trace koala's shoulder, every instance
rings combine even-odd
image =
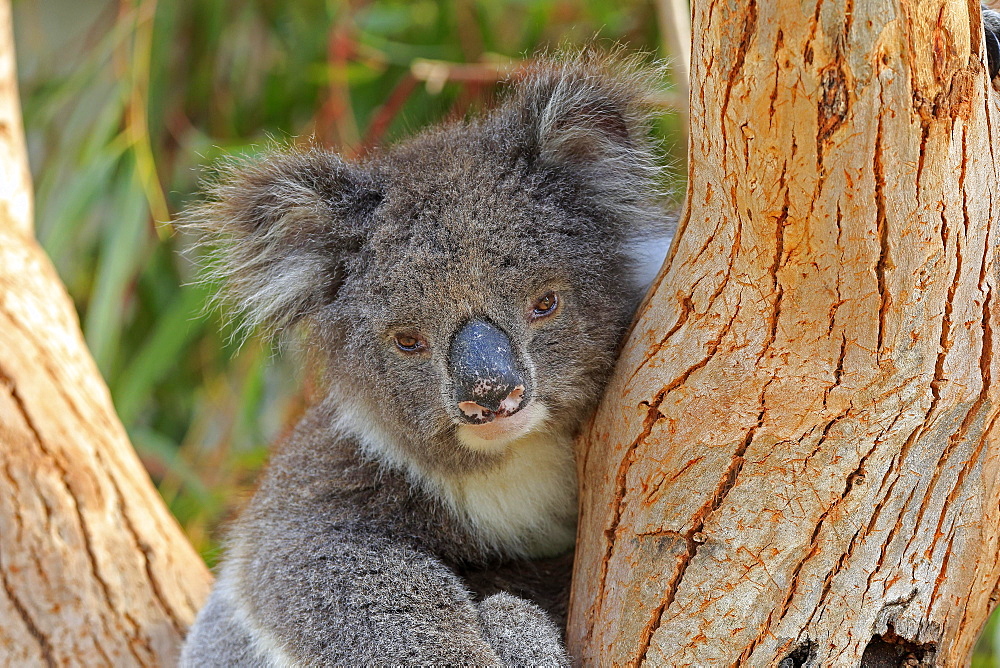
[[[324,406],[309,410],[286,441],[276,445],[256,493],[242,515],[234,534],[246,536],[253,533],[255,545],[270,539],[258,532],[259,527],[285,523],[306,513],[314,522],[306,529],[333,531],[350,540],[350,535],[362,533],[403,536],[416,547],[436,552],[456,561],[480,556],[477,542],[444,502],[428,489],[429,481],[416,478],[402,467],[392,467],[367,455],[356,437],[340,428],[337,414]],[[284,528],[296,533],[295,525]]]

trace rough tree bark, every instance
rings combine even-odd
[[[169,665],[175,661],[182,636],[208,591],[210,575],[161,500],[137,458],[114,411],[109,394],[83,342],[74,308],[46,256],[32,237],[31,192],[17,100],[9,1],[0,0],[0,665]]]
[[[586,664],[734,666],[964,665],[998,593],[998,369],[993,350],[1000,312],[997,305],[998,169],[992,141],[998,117],[985,72],[978,3],[965,0],[694,1],[689,185],[679,241],[627,344],[605,401],[581,444],[582,516],[569,629],[571,652]]]

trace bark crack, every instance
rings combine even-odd
[[[881,433],[874,439],[873,446],[859,460],[858,465],[852,473],[848,475],[845,481],[845,488],[840,497],[821,517],[823,520],[856,486],[865,482],[866,465],[869,458],[876,452],[883,442],[882,437],[886,434],[890,433],[900,418],[898,417]],[[852,557],[859,536],[864,540],[872,528],[873,522],[863,534],[861,527],[855,532],[849,545],[847,552],[839,559],[837,564],[830,570],[825,578],[819,599],[806,623],[802,626],[803,630],[809,628],[817,613],[823,609],[828,594],[832,586],[832,581],[836,575]],[[786,612],[790,607],[792,597],[790,596],[779,621],[783,620]],[[813,535],[814,541],[818,536],[819,524]],[[807,555],[803,561],[803,565],[811,555]],[[814,542],[810,542],[810,548],[814,547]],[[881,512],[879,507],[875,512]]]
[[[664,416],[658,410],[667,394],[685,383],[691,375],[708,364],[715,355],[738,315],[741,302],[740,298],[731,318],[715,340],[709,343],[709,349],[705,357],[687,369],[657,393],[650,402],[642,402],[646,407],[647,411],[642,430],[625,451],[617,472],[615,482],[615,494],[610,525],[604,531],[607,545],[602,563],[599,589],[601,593],[595,608],[598,612],[603,608],[604,596],[608,568],[615,544],[617,530],[623,511],[624,499],[627,489],[626,479],[628,471],[635,458],[635,452],[650,434],[656,422]]]
[[[926,492],[918,515],[917,526],[921,524],[933,492],[936,488],[945,463],[960,444],[965,441],[972,422],[979,414],[988,397],[990,386],[991,330],[989,304],[990,292],[988,287],[983,303],[982,327],[983,337],[979,364],[982,381],[979,394],[965,415],[959,427],[950,437],[947,445],[938,462]],[[953,486],[944,503],[937,523],[936,532],[940,531],[952,503],[961,489],[969,467],[978,459],[984,445],[984,440],[980,438],[972,455],[963,465]],[[952,306],[960,279],[963,260],[963,245],[959,243],[956,249],[957,264],[955,277],[950,286],[945,306],[945,315],[942,330],[942,347],[946,352],[950,350],[950,342],[945,342],[945,329],[950,331]],[[964,163],[967,158],[966,139],[963,131],[962,167],[959,177],[959,187],[963,194],[962,205],[965,231],[969,229],[969,216],[965,183],[965,170]],[[931,385],[935,404],[939,397],[935,383],[942,372],[943,361],[940,354],[935,371],[935,381]],[[932,553],[940,535],[936,533],[928,550]],[[982,262],[980,276],[982,281],[982,270],[987,264],[985,253]]]
[[[105,467],[109,472],[109,478],[116,495],[119,512],[123,520],[124,526],[142,555],[144,569],[154,599],[159,605],[181,639],[185,634],[185,626],[178,617],[172,606],[168,604],[152,568],[151,548],[147,542],[141,539],[131,519],[127,514],[122,493],[109,469]],[[137,635],[136,640],[140,641],[146,650],[152,653],[148,638],[140,638]],[[102,457],[98,456],[99,462]]]
[[[730,70],[724,91],[720,114],[722,134],[722,142],[724,146],[729,144],[726,129],[726,117],[732,93],[739,75],[744,65],[746,56],[751,42],[756,32],[756,25],[758,18],[758,11],[756,0],[749,0],[746,14],[733,66]],[[723,151],[723,172],[728,172],[727,165],[728,151]]]
[[[881,546],[879,558],[866,579],[866,591],[870,590],[875,576],[885,565],[886,557],[890,546],[903,526],[904,514],[899,514]],[[871,533],[886,502],[891,498],[896,481],[894,481],[885,497],[880,502],[876,503],[876,512],[865,533],[865,537]],[[909,508],[917,489],[916,484],[910,488],[909,493],[900,508],[904,509]]]
[[[941,464],[967,437],[972,424],[987,403],[991,387],[992,335],[989,303],[992,291],[988,291],[983,306],[982,327],[983,333],[982,349],[979,362],[980,370],[983,381],[980,392],[955,433],[951,435],[947,448],[939,463],[938,469],[940,470]],[[990,431],[987,426],[978,440],[975,447],[969,458],[959,471],[952,489],[943,503],[932,543],[929,549],[931,553],[935,548],[948,511],[955,508],[955,503],[958,495],[964,488],[965,479],[980,458],[986,446]],[[926,506],[929,496],[929,492],[924,501]],[[993,422],[998,416],[994,415]]]
[[[617,529],[620,523],[623,512],[624,499],[627,489],[626,479],[628,471],[633,461],[637,449],[650,434],[656,422],[663,417],[658,409],[668,391],[665,387],[649,402],[643,402],[647,408],[647,413],[643,423],[643,429],[633,442],[629,446],[625,452],[616,474],[615,483],[615,495],[613,503],[611,524],[604,530],[606,545],[605,553],[601,563],[600,584],[598,588],[599,596],[594,608],[596,610],[595,617],[602,611],[606,592],[606,583],[609,566],[615,546]]]
[[[841,340],[837,364],[834,370],[834,383],[824,391],[823,404],[825,409],[829,395],[841,385],[844,369],[844,365],[846,354],[846,347],[847,343],[846,332],[841,332]]]
[[[664,611],[673,603],[687,569],[697,552],[700,542],[695,540],[695,536],[702,533],[707,520],[721,506],[729,492],[734,486],[744,463],[744,456],[756,433],[763,425],[766,412],[765,396],[768,388],[774,380],[773,376],[763,385],[759,398],[760,410],[757,423],[750,428],[746,436],[732,457],[730,463],[711,497],[694,515],[692,528],[685,535],[687,549],[685,554],[679,556],[674,574],[667,586],[664,596],[641,633],[636,660],[633,665],[644,665],[654,635],[661,624]]]
[[[110,610],[119,610],[115,604],[108,584],[101,575],[89,528],[71,484],[69,473],[64,465],[54,453],[49,450],[27,407],[9,373],[0,365],[0,381],[8,387],[12,398],[27,427],[41,452],[47,457],[57,472],[66,491],[69,502],[78,523],[83,546],[91,572]],[[124,615],[132,628],[130,639],[138,638],[138,626],[135,621]],[[107,619],[100,615],[100,623],[109,637],[114,637],[107,625]],[[129,648],[135,659],[142,665],[142,659],[133,650],[130,641]]]
[[[780,61],[777,57],[784,45],[783,33],[780,28],[777,33],[774,51],[776,58],[775,66],[774,83],[769,98],[769,104],[768,127],[772,129],[776,109],[775,105],[778,95],[781,70]],[[749,159],[747,159],[747,164],[749,167]]]
[[[846,302],[841,295],[841,267],[843,266],[844,254],[844,247],[842,243],[843,225],[842,213],[839,200],[836,204],[836,215],[835,219],[837,230],[836,246],[839,250],[840,261],[837,266],[835,287],[836,295],[836,301],[831,305],[829,316],[828,336],[832,334],[836,324],[836,317],[840,307]],[[846,333],[841,335],[847,337]]]
[[[691,315],[699,318],[710,313],[716,301],[729,284],[736,256],[740,251],[742,223],[738,220],[735,235],[731,248],[725,275],[706,302],[704,311],[700,314],[696,312],[693,301],[694,292],[705,276],[700,277],[693,285],[689,293],[681,298],[681,311],[676,322],[661,339],[660,341],[649,349],[642,360],[626,382],[628,386],[646,365],[665,347],[670,340],[688,321]]]
[[[783,164],[779,187],[784,191],[784,202],[781,212],[776,220],[775,241],[775,252],[773,262],[769,269],[769,273],[772,281],[772,291],[775,296],[771,315],[769,319],[769,330],[768,337],[765,341],[756,362],[759,367],[764,356],[776,340],[778,327],[781,311],[783,295],[783,289],[778,276],[784,253],[784,228],[787,220],[790,203],[790,196],[785,183],[785,176],[787,163]]]
[[[47,638],[35,622],[23,603],[16,594],[7,578],[6,567],[0,562],[0,582],[9,600],[31,636],[36,640],[47,666],[57,666],[52,647]]]
[[[876,228],[879,244],[879,253],[875,265],[875,271],[878,291],[880,299],[878,327],[877,334],[877,354],[881,357],[884,340],[887,317],[892,305],[892,300],[888,290],[886,278],[886,272],[891,263],[888,223],[886,212],[886,194],[885,167],[883,163],[883,119],[881,114],[878,119],[874,150],[874,195],[876,207]],[[882,90],[879,93],[880,105],[882,101]]]
[[[8,599],[21,619],[29,634],[36,640],[46,665],[51,666],[56,665],[52,647],[47,637],[36,623],[27,608],[17,595],[7,578],[7,568],[2,562],[3,554],[0,550],[0,582]],[[25,422],[37,440],[39,436],[25,414],[25,407],[16,392],[13,382],[0,367],[0,383],[6,387],[19,412],[25,417]],[[13,489],[18,489],[18,485],[7,463],[3,468],[5,477],[11,484]],[[13,516],[19,527],[24,527],[23,519],[15,506]]]
[[[958,429],[949,437],[947,445],[939,458],[924,493],[914,526],[921,527],[925,514],[929,510],[934,491],[938,488],[945,465],[960,444],[965,442],[970,426],[981,410],[988,397],[990,378],[989,360],[990,354],[989,291],[983,303],[983,339],[979,363],[982,382],[979,394],[967,411]],[[932,400],[922,435],[927,429],[940,399],[940,385],[944,380],[944,362],[951,349],[950,333],[952,325],[953,303],[961,280],[964,255],[963,235],[958,234],[955,247],[956,265],[955,273],[947,291],[939,351],[936,361],[934,379],[931,383]],[[984,444],[983,439],[979,439],[969,459],[964,463],[941,508],[934,535],[927,552],[932,553],[938,542],[943,524],[954,501],[963,488],[963,483],[970,467],[980,458]],[[962,194],[963,229],[969,231],[970,221],[965,183],[966,172],[965,163],[968,159],[966,135],[962,133],[962,165],[959,175],[959,188]],[[941,213],[942,237],[947,253],[947,242],[950,236],[946,217]],[[980,274],[988,262],[984,253]],[[916,538],[916,534],[907,541],[907,549]]]
[[[846,499],[853,488],[858,477],[863,470],[866,459],[874,451],[873,447],[859,462],[858,466],[853,473],[848,476],[843,493],[829,505],[818,518],[805,555],[796,565],[793,570],[787,595],[782,605],[778,622],[780,623],[786,616],[798,587],[800,573],[805,564],[819,551],[818,539],[827,517]],[[821,435],[813,452],[818,451],[830,432],[833,426],[850,415],[851,409],[848,409],[828,422]],[[828,587],[836,568],[828,574],[825,586]]]
[[[917,201],[922,201],[923,177],[923,172],[925,163],[927,144],[929,137],[930,129],[930,125],[928,121],[921,119],[921,133],[917,167],[915,178],[916,190],[916,197]]]

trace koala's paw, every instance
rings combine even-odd
[[[542,609],[527,600],[505,593],[499,593],[488,597],[479,604],[479,616],[487,641],[502,661],[508,666],[570,666],[570,661],[563,646],[560,632]]]
[[[1000,71],[1000,14],[996,11],[983,7],[982,10],[982,17],[985,35],[988,70],[992,81]]]

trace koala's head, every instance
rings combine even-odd
[[[507,101],[485,118],[433,129],[366,161],[353,165],[322,149],[289,150],[229,169],[191,220],[220,240],[216,271],[225,280],[227,297],[251,327],[260,324],[277,331],[306,320],[307,342],[326,360],[330,399],[356,432],[424,468],[452,471],[487,465],[518,439],[536,431],[572,432],[594,407],[644,285],[637,265],[643,246],[667,235],[664,215],[658,204],[658,172],[642,99],[652,87],[650,73],[619,59],[583,55],[567,62],[543,62],[517,83]]]

